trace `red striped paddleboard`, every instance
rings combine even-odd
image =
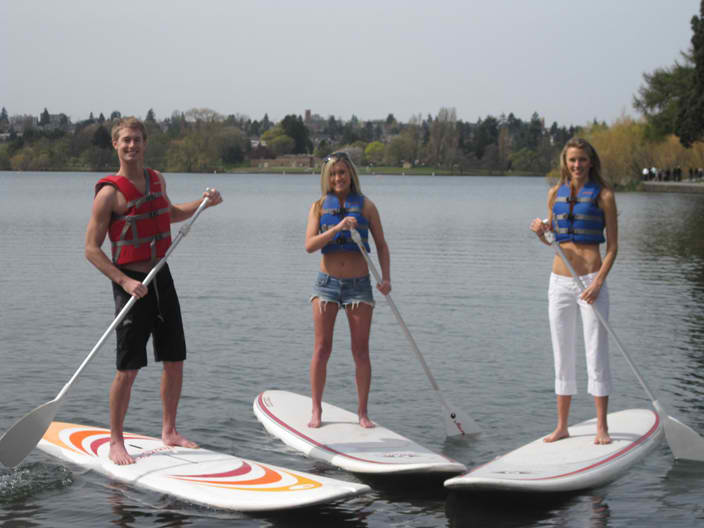
[[[260,463],[200,448],[194,449],[165,446],[160,439],[129,433],[125,433],[125,444],[130,455],[136,459],[136,464],[118,466],[108,459],[110,433],[108,429],[54,421],[38,445],[39,449],[58,458],[104,474],[119,481],[176,497],[185,501],[228,510],[256,512],[296,508],[334,501],[371,491],[367,485],[322,477]]]
[[[377,424],[373,429],[360,427],[356,414],[323,402],[323,422],[320,428],[311,428],[307,426],[311,416],[312,403],[309,397],[286,391],[269,390],[262,393],[254,400],[253,409],[256,416],[269,433],[281,439],[284,443],[310,457],[324,461],[348,471],[363,474],[390,475],[427,474],[446,475],[459,474],[467,470],[464,465],[440,454],[434,452],[396,433]]]
[[[598,445],[593,443],[596,432],[596,418],[569,427],[570,437],[551,443],[544,442],[543,437],[480,466],[463,475],[445,481],[445,487],[457,490],[479,490],[545,492],[566,492],[598,487],[617,479],[654,449],[665,435],[658,414],[648,409],[631,409],[609,414],[607,418],[612,444]]]

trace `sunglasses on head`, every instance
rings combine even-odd
[[[350,161],[349,157],[346,152],[338,151],[340,152],[335,152],[330,154],[326,157],[323,159],[323,163],[326,163],[334,159],[334,160],[338,161],[342,159],[349,161]]]

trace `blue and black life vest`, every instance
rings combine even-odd
[[[368,241],[368,230],[369,224],[366,218],[362,214],[364,203],[364,196],[359,194],[351,194],[347,197],[343,206],[340,206],[339,200],[335,194],[328,193],[322,205],[320,217],[320,231],[324,232],[338,224],[344,218],[348,216],[356,217],[357,223],[356,229],[359,233],[366,251],[370,253],[370,247]],[[351,232],[344,230],[336,234],[336,236],[325,246],[321,250],[323,254],[335,251],[358,251],[359,248],[351,237]]]
[[[603,232],[605,225],[603,210],[598,205],[598,198],[602,187],[595,183],[587,182],[580,190],[576,197],[572,198],[570,185],[564,184],[558,189],[553,208],[553,228],[558,242],[572,241],[577,243],[596,244],[603,243],[605,239]]]

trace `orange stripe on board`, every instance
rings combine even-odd
[[[285,472],[296,479],[295,483],[285,486],[264,488],[244,487],[245,486],[256,486],[266,484],[270,484],[282,480],[281,475],[265,466],[259,466],[264,469],[265,473],[262,477],[246,481],[234,481],[208,480],[185,478],[181,476],[172,476],[172,478],[207,486],[231,489],[236,490],[261,491],[279,492],[282,491],[297,491],[293,488],[301,487],[301,490],[322,487],[321,483],[287,471]]]

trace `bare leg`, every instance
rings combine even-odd
[[[611,438],[608,433],[607,415],[608,411],[608,396],[596,396],[594,397],[597,416],[597,433],[594,442],[596,444],[608,444],[612,442]]]
[[[110,444],[109,457],[115,464],[122,465],[132,464],[136,461],[128,454],[124,444],[124,433],[123,428],[125,418],[129,404],[132,386],[139,370],[118,370],[112,383],[109,395],[110,417]]]
[[[358,395],[358,415],[360,425],[365,428],[371,428],[376,425],[368,418],[368,400],[370,389],[372,372],[369,349],[369,340],[373,307],[363,302],[354,307],[348,307],[346,311],[350,327],[351,341],[351,347],[356,369],[355,377]]]
[[[312,397],[312,416],[308,426],[312,428],[320,427],[322,419],[322,400],[326,379],[326,367],[332,351],[332,340],[335,321],[339,308],[336,303],[322,302],[317,297],[312,303],[314,327],[314,351],[310,366],[310,377]]]
[[[568,420],[571,401],[571,395],[557,395],[557,400],[558,422],[556,429],[549,435],[542,440],[545,442],[552,442],[569,437],[568,426]]]
[[[163,410],[162,439],[165,445],[172,446],[178,446],[190,448],[198,448],[197,444],[187,439],[178,433],[176,429],[176,416],[181,393],[183,376],[183,361],[164,361],[161,382],[161,393]]]

